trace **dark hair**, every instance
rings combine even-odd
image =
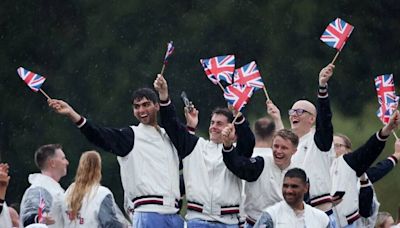
[[[134,101],[138,101],[144,98],[145,98],[154,103],[155,104],[159,103],[158,97],[154,90],[153,90],[149,88],[140,88],[136,90],[135,90],[132,95],[131,103],[132,103],[133,105]]]
[[[275,123],[269,118],[268,117],[264,117],[257,120],[254,125],[254,129],[255,137],[259,139],[264,139],[264,140],[272,137],[274,133],[276,126],[275,128]]]
[[[34,160],[37,167],[41,170],[44,168],[45,168],[45,164],[47,160],[55,155],[55,151],[58,149],[62,149],[62,146],[59,144],[48,144],[40,147],[35,151]]]
[[[352,145],[351,141],[346,135],[338,133],[338,134],[333,135],[339,137],[344,141],[344,145],[346,146],[346,148],[351,150],[352,149]]]
[[[224,108],[218,107],[216,108],[212,111],[211,116],[213,116],[215,114],[219,115],[223,115],[227,117],[229,123],[231,123],[232,122],[234,118],[232,113],[228,108]]]
[[[279,136],[284,139],[286,140],[290,140],[293,145],[293,146],[297,148],[299,141],[299,140],[298,136],[294,133],[293,134],[292,130],[286,129],[282,129],[280,130],[274,134],[274,139],[277,136]]]
[[[284,177],[285,178],[299,178],[305,185],[308,182],[307,177],[307,176],[304,170],[300,168],[293,168],[289,170],[288,170]]]

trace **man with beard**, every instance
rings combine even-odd
[[[284,200],[272,206],[265,209],[254,227],[257,228],[265,227],[266,228],[303,227],[324,228],[328,227],[329,219],[327,215],[323,212],[306,204],[303,199],[309,188],[309,184],[307,182],[307,177],[305,171],[296,167],[287,171],[283,180],[282,193]]]
[[[158,227],[162,228],[175,227],[183,227],[183,219],[177,214],[178,210],[178,202],[180,198],[179,185],[179,159],[176,151],[164,129],[159,126],[157,120],[157,114],[160,108],[156,93],[152,90],[148,88],[142,88],[134,91],[132,98],[133,115],[139,120],[140,124],[137,126],[131,126],[119,128],[102,127],[83,117],[64,101],[52,99],[48,99],[49,106],[56,112],[67,117],[78,126],[87,139],[94,144],[118,156],[118,161],[120,165],[121,179],[124,190],[125,197],[131,200],[134,211],[132,220],[134,228],[149,227]]]

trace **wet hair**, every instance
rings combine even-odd
[[[276,127],[274,122],[269,118],[268,117],[264,117],[257,120],[254,125],[254,129],[255,137],[258,139],[265,140],[270,138],[273,136]]]
[[[232,112],[227,108],[223,108],[220,107],[216,108],[212,111],[211,116],[213,116],[215,114],[219,115],[223,115],[227,117],[229,123],[231,123],[232,122],[234,118]]]
[[[284,177],[285,178],[299,178],[304,184],[308,183],[307,175],[306,174],[304,170],[300,168],[293,168],[289,170],[288,170]]]
[[[298,136],[294,133],[293,134],[292,130],[286,129],[282,129],[280,130],[274,134],[274,138],[278,136],[286,140],[288,140],[292,143],[295,148],[297,148],[299,141],[299,140]]]
[[[145,98],[154,103],[155,104],[159,103],[159,100],[157,95],[154,90],[153,90],[149,88],[139,88],[133,92],[131,101],[132,105],[135,101],[139,101],[144,98]]]
[[[346,135],[338,133],[338,134],[333,135],[339,137],[343,140],[345,147],[346,145],[346,148],[350,150],[352,149],[352,145],[351,141]]]
[[[48,159],[54,157],[57,149],[62,149],[62,146],[59,144],[48,144],[40,147],[35,151],[34,160],[35,163],[37,167],[41,170],[42,170],[45,168],[45,164]]]

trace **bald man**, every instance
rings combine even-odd
[[[333,128],[331,120],[332,116],[328,94],[328,81],[333,76],[334,64],[329,64],[320,71],[319,76],[319,87],[317,103],[317,108],[309,100],[300,100],[294,103],[292,107],[289,111],[289,118],[292,130],[299,138],[299,144],[296,152],[292,158],[292,162],[297,166],[305,170],[310,181],[310,188],[309,192],[311,205],[320,209],[329,215],[331,220],[331,225],[334,226],[335,224],[334,216],[332,214],[332,199],[330,194],[331,186],[331,181],[329,169],[331,163],[333,151],[332,143],[333,139]]]

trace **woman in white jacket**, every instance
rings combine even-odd
[[[112,192],[107,188],[100,185],[101,175],[101,158],[98,152],[94,151],[87,151],[82,154],[76,174],[75,178],[75,182],[70,185],[66,192],[63,209],[64,209],[64,228],[81,227],[118,228],[127,226],[127,223],[119,209],[115,203]]]

